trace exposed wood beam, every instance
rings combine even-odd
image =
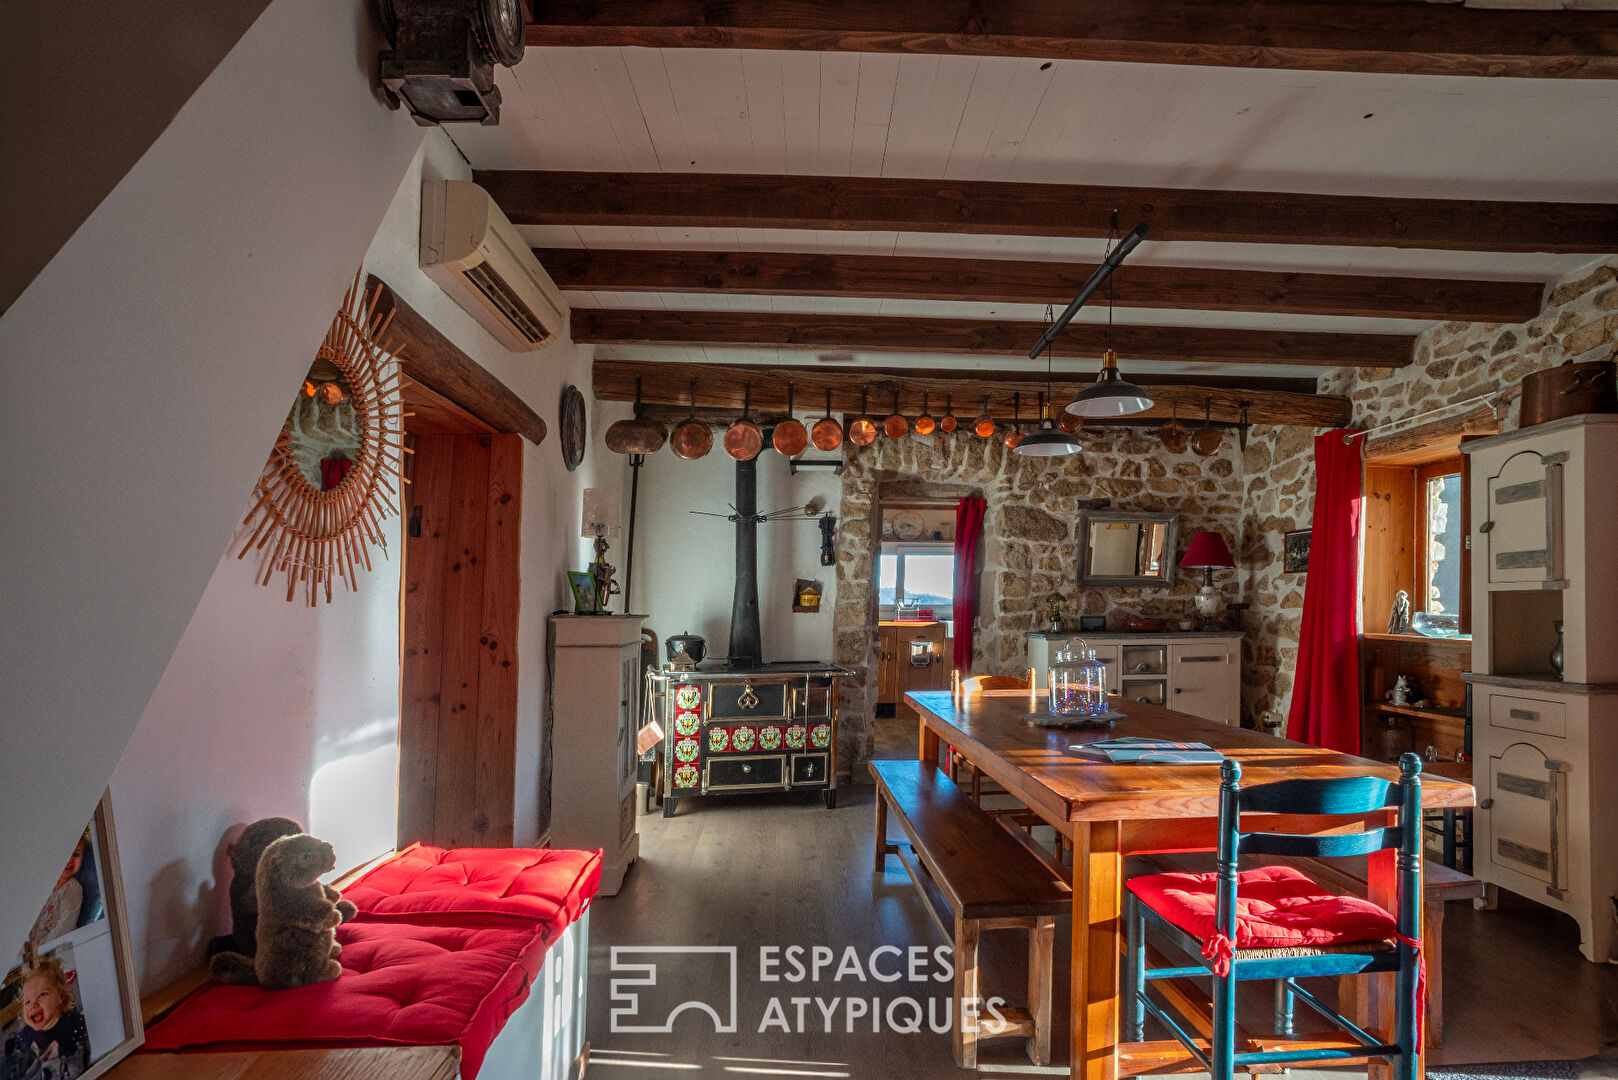
[[[723,5],[697,0],[547,0],[526,30],[529,45],[682,47],[1014,56],[1188,65],[1437,75],[1618,78],[1618,16],[1605,12],[1479,10],[1457,4],[1278,0],[1087,0],[1083,4],[1030,0],[882,0],[731,0]]]
[[[1059,304],[1071,298],[1095,268],[1089,264],[986,259],[808,253],[592,249],[535,249],[534,254],[564,290],[654,291]],[[1492,281],[1131,265],[1113,279],[1117,303],[1123,307],[1233,311],[1511,323],[1528,321],[1539,315],[1543,285],[1536,281]]]
[[[1380,434],[1373,432],[1365,437],[1364,454],[1367,465],[1378,466],[1413,466],[1439,460],[1459,454],[1459,446],[1464,438],[1499,433],[1499,417],[1494,407],[1485,401],[1468,410],[1417,426],[1399,428]]]
[[[403,342],[401,364],[408,378],[430,389],[499,432],[520,434],[537,445],[546,437],[546,423],[525,401],[455,345],[375,275],[368,276],[367,291],[379,285],[384,286],[378,309],[384,311],[391,305],[395,313],[388,330]]]
[[[1005,420],[1013,416],[1013,394],[1019,395],[1022,418],[1037,420],[1037,395],[1045,390],[1043,379],[1033,382],[1025,372],[1006,379],[999,373],[929,369],[903,372],[789,367],[778,365],[716,365],[596,359],[593,365],[593,390],[597,401],[634,401],[638,380],[644,402],[656,406],[689,406],[693,379],[700,418],[715,409],[742,408],[745,389],[754,415],[784,414],[790,384],[795,411],[808,414],[826,409],[826,392],[830,391],[832,413],[860,413],[863,401],[873,415],[886,416],[897,408],[907,416],[919,415],[924,402],[935,417],[944,414],[946,394],[952,396],[955,414],[965,423],[981,413],[986,395],[991,416]],[[1248,404],[1247,420],[1252,423],[1331,427],[1349,422],[1351,405],[1345,396],[1296,393],[1264,389],[1199,386],[1152,386],[1153,408],[1130,419],[1158,421],[1176,411],[1182,420],[1195,427],[1207,405],[1213,422],[1239,423],[1243,402]],[[1063,405],[1090,381],[1059,374],[1052,384],[1053,400]]]
[[[1502,252],[1607,253],[1618,250],[1618,206],[1607,204],[1463,200],[893,178],[674,173],[600,173],[549,171],[476,171],[474,176],[515,224],[904,231],[1100,238],[1107,236],[1115,209],[1123,223],[1148,222],[1153,242],[1179,241],[1361,246]]]
[[[814,349],[893,350],[943,354],[1025,355],[1044,329],[1039,322],[908,318],[855,315],[676,310],[575,309],[572,316],[573,339],[580,343],[632,345],[697,344]],[[1129,325],[1113,327],[1112,340],[1126,368],[1131,361],[1170,361],[1292,365],[1314,367],[1405,367],[1411,362],[1415,337],[1403,335],[1314,333],[1178,326]],[[1057,354],[1098,356],[1107,348],[1108,330],[1104,325],[1071,323],[1057,343]]]

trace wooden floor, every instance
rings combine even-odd
[[[693,1075],[841,1077],[893,1080],[956,1075],[947,1033],[892,1031],[885,1015],[874,1033],[869,1011],[849,1024],[847,998],[877,999],[878,1012],[902,996],[943,1009],[949,984],[836,980],[834,964],[815,982],[760,982],[760,946],[828,946],[838,959],[852,946],[863,967],[876,947],[942,946],[895,858],[880,879],[872,874],[872,791],[864,785],[840,791],[838,809],[828,812],[818,799],[777,795],[684,800],[676,817],[641,816],[641,855],[618,896],[597,901],[592,914],[591,996],[588,1017],[592,1069],[608,1080]],[[1494,913],[1451,904],[1445,929],[1446,1050],[1432,1064],[1582,1058],[1618,1049],[1618,967],[1587,964],[1579,957],[1573,923],[1508,895]],[[1055,980],[1058,1021],[1053,1042],[1060,1064],[1040,1070],[1029,1064],[1017,1039],[986,1043],[979,1062],[982,1073],[1066,1075],[1066,920],[1059,924]],[[623,1025],[662,1025],[671,1009],[687,1000],[707,1001],[728,1018],[727,957],[722,953],[643,953],[638,946],[738,947],[737,1031],[716,1035],[714,1020],[691,1009],[675,1018],[670,1033],[624,1033]],[[1026,963],[1021,935],[988,933],[985,990],[1019,1001]],[[616,978],[636,977],[625,965],[657,963],[660,985],[621,988],[641,998],[613,1032],[613,992],[612,947],[624,948]],[[914,721],[878,721],[878,756],[907,756],[914,751]],[[1258,1030],[1267,1015],[1267,994],[1256,987],[1244,1014]],[[770,1015],[784,1016],[792,1031],[759,1026]],[[884,973],[896,966],[890,954],[879,958]],[[911,1013],[900,1004],[893,1015],[902,1022]]]

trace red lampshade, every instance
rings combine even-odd
[[[1223,537],[1218,532],[1208,531],[1199,531],[1193,535],[1189,546],[1180,564],[1188,568],[1233,568],[1235,563]]]

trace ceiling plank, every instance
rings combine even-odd
[[[808,253],[552,248],[533,252],[562,289],[910,299],[1049,304],[1066,304],[1096,269],[1090,264],[990,259]],[[1537,281],[1493,281],[1132,265],[1112,278],[1118,306],[1139,308],[1262,312],[1359,317],[1514,323],[1537,317],[1544,285]]]
[[[934,417],[944,415],[946,394],[952,396],[956,416],[966,421],[986,409],[997,419],[1011,418],[1015,413],[1030,421],[1038,419],[1038,395],[1045,390],[1045,381],[1030,382],[1025,374],[931,369],[908,371],[858,371],[766,365],[725,365],[595,359],[591,383],[597,401],[634,402],[638,386],[642,401],[651,406],[691,406],[694,381],[697,414],[749,405],[754,415],[765,417],[786,413],[789,387],[796,412],[809,415],[826,409],[830,392],[829,412],[918,415],[925,404]],[[1193,426],[1206,413],[1213,422],[1240,423],[1245,402],[1248,423],[1332,427],[1349,423],[1352,403],[1344,396],[1259,389],[1195,386],[1152,386],[1153,408],[1129,419],[1157,421],[1177,415]],[[1059,374],[1051,386],[1054,401],[1065,403],[1090,382]]]
[[[944,354],[1025,355],[1044,330],[1039,322],[909,318],[839,314],[575,308],[571,317],[574,342],[625,345],[703,344],[814,349],[892,350]],[[1134,360],[1310,366],[1399,368],[1411,363],[1415,337],[1404,335],[1319,333],[1199,327],[1133,325],[1112,327],[1111,340],[1126,366]],[[1106,325],[1074,323],[1064,330],[1055,347],[1058,354],[1099,356],[1109,345]]]
[[[1435,75],[1589,79],[1618,77],[1618,15],[1608,12],[1479,10],[1456,3],[1271,0],[1089,0],[1082,4],[1026,0],[882,0],[730,0],[722,5],[699,0],[549,0],[539,5],[525,33],[528,45],[754,49],[999,56],[1228,67]]]
[[[904,231],[1060,237],[1107,237],[1116,211],[1125,228],[1146,221],[1152,241],[1370,246],[1465,251],[1603,254],[1618,250],[1618,207],[1610,204],[1460,200],[895,178],[675,173],[599,173],[559,171],[481,170],[473,174],[514,224]]]

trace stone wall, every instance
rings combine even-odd
[[[1542,313],[1526,324],[1446,323],[1419,336],[1414,363],[1403,369],[1341,369],[1319,379],[1318,392],[1348,395],[1353,405],[1353,427],[1370,428],[1488,395],[1499,414],[1503,431],[1516,428],[1518,411],[1517,387],[1524,375],[1559,362],[1609,359],[1618,344],[1618,258],[1610,258],[1550,286]],[[1284,531],[1309,527],[1313,509],[1312,431],[1298,428],[1254,427],[1241,465],[1246,487],[1242,554],[1244,593],[1251,599],[1244,658],[1244,713],[1254,722],[1268,712],[1283,719],[1290,704],[1301,615],[1303,575],[1281,572],[1281,544]]]
[[[1170,589],[1078,589],[1076,582],[1076,523],[1081,500],[1110,499],[1111,511],[1179,512],[1176,562],[1195,530],[1220,531],[1235,552],[1241,548],[1244,489],[1234,431],[1219,454],[1208,458],[1166,452],[1156,438],[1119,428],[1088,438],[1083,452],[1064,458],[1023,457],[1007,450],[999,438],[984,440],[966,431],[880,440],[869,448],[848,447],[841,502],[837,602],[834,614],[837,662],[859,671],[842,689],[839,760],[853,767],[869,755],[876,694],[877,613],[873,558],[880,537],[879,514],[884,499],[982,497],[987,501],[972,674],[1021,673],[1027,669],[1026,635],[1047,598],[1060,594],[1066,614],[1106,614],[1114,622],[1125,615],[1191,619],[1201,575],[1179,570]],[[1216,574],[1227,601],[1235,602],[1241,593],[1236,574]]]

